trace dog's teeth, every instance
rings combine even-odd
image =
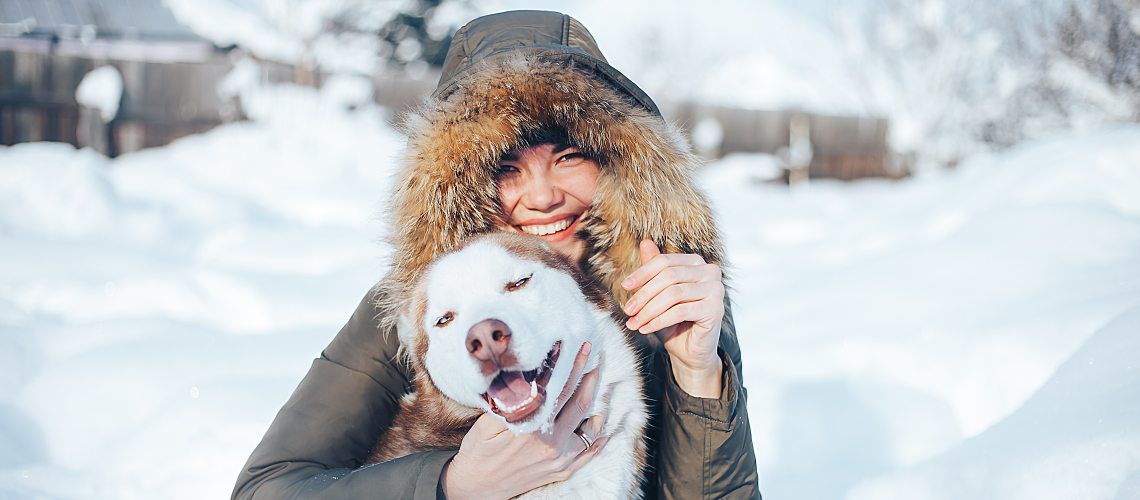
[[[508,406],[504,405],[501,401],[494,397],[491,397],[497,409],[503,412],[509,413],[529,404],[537,397],[537,384],[531,381],[531,395],[525,400],[516,405]]]

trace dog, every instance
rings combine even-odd
[[[457,250],[437,258],[426,269],[405,309],[399,312],[398,335],[415,372],[414,391],[406,395],[390,428],[380,437],[367,463],[386,461],[420,451],[458,448],[465,434],[481,414],[491,411],[515,434],[549,431],[555,417],[555,401],[565,387],[576,387],[580,380],[569,380],[578,349],[588,340],[592,346],[584,373],[601,367],[598,391],[589,415],[608,412],[602,436],[611,436],[606,448],[568,479],[531,490],[523,498],[639,498],[646,458],[645,429],[648,417],[635,349],[613,313],[612,302],[606,290],[538,238],[498,231],[470,239]]]

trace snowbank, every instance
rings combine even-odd
[[[157,148],[110,159],[63,144],[29,143],[0,149],[0,498],[225,498],[245,459],[312,360],[382,272],[380,205],[402,143],[376,108],[340,94],[330,96],[299,88],[283,87],[248,94],[253,122],[231,124]]]
[[[1120,499],[1140,497],[1140,367],[1136,354],[1140,351],[1140,307],[1134,307],[1118,316],[1095,334],[1018,410],[982,433],[934,459],[910,470],[868,483],[849,496],[852,500],[894,498],[921,500],[972,498],[976,499],[1029,500],[1089,498]]]
[[[852,184],[822,181],[794,191],[749,180],[751,166],[740,162],[714,164],[702,174],[726,233],[747,384],[765,494],[778,497],[834,499],[868,478],[922,462],[987,429],[1020,407],[1096,330],[1128,308],[1140,304],[1140,194],[1140,127],[1125,128],[1028,144],[1006,154],[975,158],[954,171],[898,182],[868,181]]]

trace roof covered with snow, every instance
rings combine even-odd
[[[162,39],[201,40],[191,29],[178,22],[161,0],[6,0],[0,3],[0,36],[45,36],[58,35],[65,38],[75,38],[83,35],[101,38]]]

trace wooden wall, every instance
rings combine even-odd
[[[0,144],[36,141],[56,141],[91,147],[111,156],[143,148],[165,145],[177,138],[206,130],[226,121],[240,118],[232,106],[222,102],[216,91],[217,83],[233,66],[223,52],[200,62],[161,62],[93,58],[80,55],[53,53],[46,41],[42,50],[0,50]],[[82,111],[75,98],[75,92],[82,78],[93,69],[105,65],[114,66],[123,77],[124,91],[117,116],[109,123],[105,134],[77,134],[78,129],[90,130],[95,124],[81,123],[81,117],[96,116]],[[106,143],[81,143],[83,137],[105,137]]]
[[[810,177],[849,180],[867,177],[899,178],[907,174],[905,165],[899,165],[889,146],[889,122],[885,118],[849,116],[835,116],[792,110],[755,110],[689,103],[667,104],[662,106],[667,116],[676,121],[687,131],[703,121],[711,120],[717,123],[723,135],[720,145],[706,154],[713,159],[734,153],[755,152],[779,155],[787,149],[792,139],[792,124],[797,118],[806,122],[812,155],[808,169]]]

